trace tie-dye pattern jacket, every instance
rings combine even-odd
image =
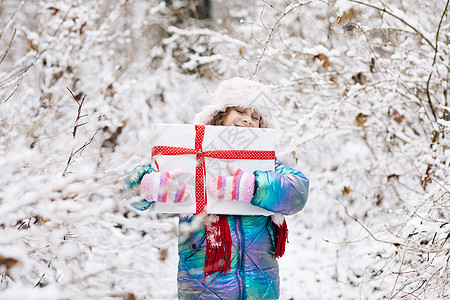
[[[276,242],[276,232],[270,217],[264,216],[241,216],[233,215],[227,216],[232,239],[231,268],[226,275],[215,273],[204,278],[203,271],[206,247],[206,237],[203,222],[203,214],[202,215],[180,217],[179,238],[178,293],[179,299],[279,299],[279,270],[277,261],[274,257]],[[255,194],[251,202],[252,204],[274,212],[289,215],[300,211],[304,206],[308,196],[309,181],[301,172],[287,167],[276,159],[275,171],[255,171]],[[149,166],[131,174],[125,184],[125,189],[135,189],[144,175],[155,170]],[[136,209],[143,210],[147,209],[151,204],[145,200],[132,204]]]

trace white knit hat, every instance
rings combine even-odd
[[[213,95],[210,104],[206,106],[203,110],[195,115],[194,120],[194,124],[201,124],[210,125],[212,120],[219,112],[223,112],[229,107],[233,107],[237,106],[247,108],[251,108],[261,116],[261,128],[273,128],[277,127],[271,117],[271,113],[276,106],[272,97],[271,88],[258,82],[236,77],[230,79],[223,81]]]

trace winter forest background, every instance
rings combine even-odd
[[[176,299],[177,216],[152,213],[140,214],[130,208],[121,190],[124,178],[135,166],[150,161],[150,125],[156,122],[192,124],[193,116],[206,104],[220,81],[238,75],[271,85],[277,100],[278,121],[284,132],[276,153],[289,166],[302,170],[311,180],[310,200],[302,212],[286,218],[291,232],[286,255],[280,259],[281,299],[450,299],[450,271],[449,130],[450,32],[449,1],[382,0],[238,1],[203,0],[155,1],[151,0],[37,1],[1,0],[0,5],[0,235],[0,299]]]

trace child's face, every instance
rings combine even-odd
[[[223,125],[226,126],[248,127],[252,127],[259,128],[260,123],[261,116],[250,108],[234,107],[229,110],[223,121]]]

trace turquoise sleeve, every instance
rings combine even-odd
[[[139,199],[140,195],[140,185],[141,181],[145,174],[153,172],[158,172],[150,166],[152,165],[142,166],[139,165],[132,170],[124,181],[124,185],[123,190],[126,198],[131,200],[131,206],[138,210],[143,211],[149,208],[153,203],[144,199]]]
[[[273,212],[285,214],[293,214],[303,209],[308,197],[309,185],[309,181],[300,171],[287,167],[277,160],[275,161],[275,171],[254,171],[255,179],[255,193],[251,202],[252,204]]]

